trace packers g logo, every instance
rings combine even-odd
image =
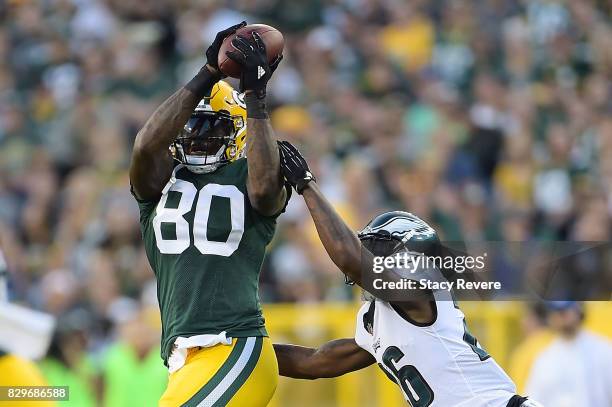
[[[232,100],[228,100],[228,98],[225,99],[228,104],[234,104],[244,109],[246,109],[246,104],[244,100],[244,94],[242,94],[236,91],[237,90],[232,90]]]

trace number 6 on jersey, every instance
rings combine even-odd
[[[192,183],[178,178],[169,190],[180,194],[178,205],[174,208],[166,207],[169,194],[164,194],[156,207],[156,214],[152,222],[155,234],[157,247],[162,254],[180,254],[190,246],[191,242],[189,224],[185,216],[192,208],[197,194],[198,196],[194,215],[193,228],[194,246],[203,254],[211,254],[228,257],[238,248],[244,231],[244,195],[235,185],[207,184],[198,191]],[[228,198],[230,202],[231,231],[225,242],[214,241],[208,240],[207,234],[210,211],[213,196]],[[163,223],[175,224],[175,239],[163,238],[161,227]]]

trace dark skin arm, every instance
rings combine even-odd
[[[263,215],[270,216],[277,214],[284,206],[286,198],[286,192],[280,170],[280,159],[275,136],[269,119],[261,119],[248,117],[247,122],[248,136],[246,149],[248,170],[247,188],[249,199],[254,208]]]
[[[373,264],[373,257],[371,253],[363,248],[361,243],[356,235],[340,217],[333,207],[321,192],[317,184],[311,181],[303,192],[303,197],[315,224],[320,239],[325,249],[332,260],[345,275],[357,284],[361,286],[361,281],[362,261],[366,264]],[[361,258],[363,253],[364,259]]]
[[[173,162],[169,151],[169,147],[187,121],[199,102],[212,88],[222,75],[218,68],[218,53],[224,39],[240,28],[246,25],[245,21],[218,32],[213,42],[206,51],[207,62],[191,81],[168,98],[151,116],[137,135],[135,142],[129,171],[130,181],[134,192],[137,197],[144,200],[156,200],[160,195],[172,172]]]
[[[374,269],[374,255],[364,247],[356,234],[349,228],[320,191],[305,159],[296,147],[286,141],[278,141],[281,160],[281,167],[284,177],[295,189],[298,193],[302,194],[316,227],[320,239],[331,259],[349,279],[366,289],[372,291],[371,287],[364,287],[362,272],[372,273]],[[430,292],[415,290],[414,294],[420,297],[413,297],[408,301],[396,304],[402,309],[410,313],[410,317],[420,322],[431,322],[435,315]],[[396,270],[392,269],[387,271],[385,276],[387,280],[400,281],[403,275]]]
[[[347,277],[363,288],[361,270],[371,270],[374,262],[372,253],[365,249],[355,233],[347,225],[324,196],[315,182],[309,182],[302,194],[316,227],[320,239],[328,254],[332,260]],[[413,319],[418,322],[425,323],[431,322],[434,317],[434,311],[431,302],[431,296],[429,292],[423,291],[412,295],[422,294],[424,300],[397,302],[393,303],[406,312]],[[397,281],[402,277],[397,276]],[[387,278],[393,277],[389,274]]]
[[[137,197],[144,200],[154,200],[160,197],[163,188],[171,176],[173,160],[169,151],[169,147],[187,121],[202,97],[214,85],[215,81],[197,86],[186,86],[178,90],[158,107],[138,133],[135,140],[129,172],[130,182]],[[218,77],[218,71],[207,64],[203,69],[207,70],[205,74]]]
[[[137,196],[142,199],[148,200],[157,199],[172,173],[172,159],[168,148],[188,119],[202,97],[201,93],[182,87],[160,105],[138,133],[135,141],[130,169],[130,180]],[[286,194],[280,172],[278,149],[272,128],[268,119],[260,119],[248,118],[247,125],[250,136],[247,142],[248,174],[247,186],[250,200],[254,207],[264,215],[272,215],[281,210],[286,198]],[[202,89],[202,95],[211,89]],[[208,67],[209,70],[215,72],[214,68]]]
[[[330,341],[317,349],[295,345],[285,344],[274,344],[274,348],[278,362],[280,375],[293,378],[313,380],[319,378],[328,378],[335,377],[370,366],[376,361],[369,353],[358,346],[353,338]]]
[[[260,213],[267,216],[275,215],[283,208],[286,198],[286,192],[280,169],[280,159],[275,137],[267,112],[266,104],[267,84],[282,59],[282,54],[271,64],[268,58],[265,43],[259,34],[255,32],[248,36],[236,36],[232,41],[233,51],[225,52],[227,56],[241,66],[240,90],[245,93],[245,101],[247,113],[247,130],[248,134],[246,151],[248,170],[247,188],[249,199],[253,207]]]

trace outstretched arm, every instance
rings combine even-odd
[[[363,287],[362,271],[373,271],[374,255],[364,247],[356,235],[346,224],[323,195],[315,182],[309,182],[304,188],[302,194],[316,227],[319,237],[331,259],[347,277],[361,287],[371,291],[371,287]],[[413,314],[416,309],[425,310],[425,314],[429,316],[430,308],[430,294],[428,290],[411,290],[411,296],[404,301],[395,303],[401,308]],[[387,270],[385,276],[387,280],[400,281],[403,277],[392,270]],[[430,322],[430,317],[426,315],[425,320]]]
[[[254,207],[261,213],[269,216],[277,214],[283,208],[286,198],[286,191],[283,184],[279,164],[279,156],[273,129],[268,118],[263,119],[253,118],[249,116],[247,122],[247,127],[249,134],[246,146],[248,171],[247,188],[250,200]],[[249,100],[250,96],[246,95],[248,116],[251,112]]]
[[[356,284],[361,285],[362,280],[361,275],[362,267],[370,267],[373,262],[373,255],[366,249],[362,245],[356,234],[351,230],[320,191],[313,176],[310,171],[307,162],[296,148],[287,141],[278,142],[281,158],[281,169],[288,182],[293,185],[297,192],[303,196],[317,230],[320,239],[325,249],[332,260],[345,275]]]
[[[346,276],[357,284],[361,286],[361,277],[362,267],[372,263],[371,253],[364,248],[356,235],[348,226],[321,192],[317,184],[311,181],[304,189],[302,194],[315,225],[320,239],[325,249],[332,260]]]
[[[237,51],[227,52],[227,56],[242,66],[240,85],[240,90],[245,92],[245,100],[247,112],[247,130],[248,134],[246,151],[248,170],[247,189],[250,201],[254,208],[263,214],[269,216],[277,214],[284,206],[286,198],[286,192],[280,171],[279,156],[276,140],[266,109],[266,86],[274,71],[282,59],[282,55],[273,63],[269,65],[264,42],[258,34],[254,32],[251,38],[237,37],[231,42]]]
[[[159,106],[138,133],[135,140],[129,174],[131,184],[136,195],[140,199],[151,200],[157,198],[170,177],[172,172],[172,158],[169,151],[169,147],[187,121],[202,97],[215,83],[214,77],[205,66],[189,84],[177,91]]]
[[[363,287],[362,272],[367,270],[372,271],[374,263],[374,256],[369,250],[365,248],[357,236],[348,226],[321,192],[310,171],[306,161],[299,151],[287,141],[278,142],[281,159],[281,171],[289,183],[303,196],[317,230],[321,242],[332,260],[350,280]],[[398,281],[402,278],[401,273],[396,273],[392,270],[388,270],[386,278]],[[372,287],[364,287],[368,291]]]
[[[172,158],[169,151],[169,147],[187,121],[201,99],[210,91],[212,87],[222,76],[217,66],[218,52],[224,38],[225,38],[247,23],[243,22],[218,33],[213,43],[206,52],[208,62],[189,83],[177,91],[159,106],[138,133],[135,140],[129,172],[131,185],[137,197],[146,200],[152,200],[159,197],[164,186],[170,177],[172,170]]]
[[[340,339],[328,342],[317,349],[287,344],[274,344],[274,348],[278,362],[280,375],[300,379],[311,379],[336,377],[350,372],[362,369],[376,362],[371,355],[356,344],[355,339],[350,339]]]

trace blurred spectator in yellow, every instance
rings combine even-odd
[[[510,360],[509,373],[516,385],[518,393],[523,394],[529,374],[534,362],[539,355],[550,343],[553,339],[553,333],[546,328],[546,321],[545,308],[542,303],[536,303],[525,308],[525,314],[522,319],[522,328],[525,338],[513,351]]]
[[[581,328],[585,316],[583,304],[572,301],[553,301],[547,303],[547,321],[550,327],[557,335],[547,348],[541,352],[534,362],[526,386],[526,393],[546,406],[565,407],[585,406],[594,407],[608,407],[612,405],[612,345],[609,340]]]
[[[422,68],[430,61],[435,37],[434,27],[428,17],[420,12],[417,6],[412,2],[406,2],[399,1],[390,3],[389,7],[391,12],[391,23],[383,28],[380,33],[380,44],[388,57],[408,72],[412,73],[416,72]]]
[[[15,355],[9,354],[0,349],[0,386],[47,386],[48,384],[36,364],[28,360]],[[53,402],[38,402],[28,401],[27,405],[32,407],[39,406],[48,406],[52,407],[57,404]],[[26,405],[23,401],[17,404]]]
[[[530,135],[521,133],[508,137],[505,155],[496,170],[494,175],[497,187],[497,192],[500,196],[500,201],[509,209],[513,209],[530,210],[532,206],[532,181],[534,174],[534,170],[530,156],[532,147]]]
[[[307,110],[299,106],[286,105],[278,108],[273,111],[271,117],[272,123],[280,138],[287,139],[298,142],[302,141],[309,137],[313,125],[311,116]]]

